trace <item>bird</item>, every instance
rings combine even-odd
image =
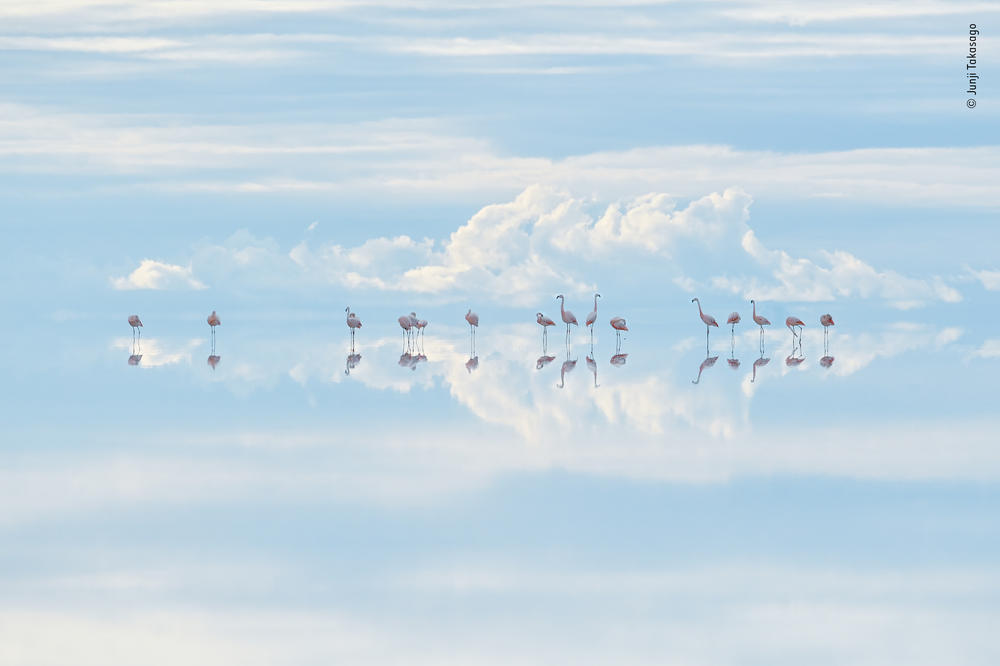
[[[797,317],[793,316],[787,317],[785,323],[786,325],[792,332],[794,338],[796,335],[795,326],[800,328],[799,334],[801,337],[801,328],[804,327],[804,322]]]
[[[547,327],[556,325],[554,321],[540,312],[536,312],[536,321],[543,329],[543,353],[545,350],[545,344],[547,341]]]
[[[629,330],[626,324],[626,320],[622,317],[615,317],[610,320],[611,327],[616,330],[617,348],[620,348],[621,340],[621,333],[629,331]]]
[[[407,314],[402,316],[398,317],[398,322],[404,332],[404,343],[409,349],[410,333],[412,326],[410,318]]]
[[[735,334],[734,333],[735,325],[741,322],[741,318],[738,312],[732,312],[729,316],[727,320],[727,324],[731,325],[731,333]]]
[[[555,299],[561,299],[560,311],[562,320],[566,325],[566,342],[569,343],[570,337],[570,325],[578,325],[578,321],[572,312],[565,309],[564,305],[565,303],[565,299],[563,295],[558,295]]]
[[[213,354],[207,358],[207,364],[212,368],[213,372],[221,359],[221,356]]]
[[[128,366],[138,366],[141,362],[142,354],[131,354],[128,359]]]
[[[362,323],[355,313],[351,312],[349,306],[345,308],[345,312],[347,313],[346,322],[351,331],[352,341],[353,343],[355,330],[362,327]]]
[[[351,353],[346,357],[345,370],[344,375],[350,375],[351,370],[355,369],[361,360],[361,353]]]
[[[411,312],[410,315],[412,326],[415,331],[415,336],[422,338],[423,330],[427,326],[427,321],[422,319],[417,318],[414,312]]]
[[[768,319],[756,313],[755,300],[751,299],[751,303],[753,307],[752,319],[760,328],[760,343],[762,349],[763,345],[764,326],[768,326],[772,324]]]
[[[135,339],[136,331],[141,339],[141,330],[139,330],[143,325],[138,315],[130,315],[128,318],[128,322],[132,328],[133,332],[133,339]]]
[[[700,303],[700,300],[696,297],[690,302],[696,302],[698,305],[699,315],[701,319],[706,326],[706,350],[708,349],[709,331],[712,326],[718,327],[717,321],[710,315],[703,313]]]
[[[786,366],[791,367],[796,367],[802,363],[806,359],[802,356],[789,355],[785,360]]]
[[[704,369],[712,367],[716,362],[718,360],[718,356],[711,356],[713,357],[708,357],[701,363],[699,367],[697,379],[692,381],[693,384],[699,384],[701,375]]]
[[[597,299],[602,296],[598,293],[595,293],[594,298],[594,308],[592,312],[588,314],[585,320],[585,326],[590,327],[591,336],[591,340],[593,340],[593,326],[597,319]]]
[[[827,355],[820,359],[820,364],[822,368],[827,368],[831,367],[835,359],[831,356]]]
[[[474,356],[469,358],[465,365],[466,369],[469,374],[478,369],[479,364],[479,360],[478,356]]]
[[[214,355],[215,347],[215,328],[221,324],[221,321],[214,309],[207,318],[207,322],[211,329],[211,346],[212,352]]]
[[[828,351],[828,337],[829,327],[835,325],[833,318],[830,314],[823,314],[820,318],[820,322],[824,329],[824,351]]]
[[[469,308],[465,316],[466,320],[470,326],[470,334],[472,349],[472,356],[476,358],[476,365],[478,368],[478,358],[475,354],[475,332],[479,324],[479,316]]]
[[[739,369],[740,365],[739,359],[734,358],[730,358],[726,360],[728,364],[731,369],[735,370]]]
[[[627,359],[628,353],[617,353],[610,358],[610,364],[615,367],[621,367],[625,365]]]

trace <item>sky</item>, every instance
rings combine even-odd
[[[995,2],[892,2],[524,2],[9,0],[0,5],[0,295],[6,323],[0,370],[0,663],[28,664],[736,664],[995,664],[1000,655],[991,631],[1000,619],[1000,458],[994,384],[1000,365],[1000,151],[988,53]],[[983,85],[966,93],[971,24],[977,25]],[[422,338],[408,344],[396,318],[411,312],[429,322]],[[566,340],[557,293],[580,322]],[[706,334],[693,298],[721,324]],[[344,307],[363,321],[352,345]],[[463,315],[471,308],[481,317],[474,341]],[[805,322],[799,339],[783,324],[792,314]],[[608,321],[624,316],[629,329],[619,340]],[[214,347],[205,317],[220,313]],[[543,339],[536,312],[556,320]],[[593,332],[582,325],[600,293]],[[753,324],[751,298],[771,326]],[[126,320],[142,317],[141,342]]]

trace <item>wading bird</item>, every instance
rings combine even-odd
[[[798,334],[801,338],[801,331],[804,326],[804,322],[797,317],[793,316],[788,316],[785,321],[786,325],[793,334],[793,338],[796,337],[796,333],[795,328],[798,327],[800,332]]]
[[[829,327],[835,325],[833,318],[830,314],[822,314],[819,321],[824,328],[824,352],[828,353]]]
[[[565,375],[573,370],[576,366],[577,360],[571,360],[567,359],[562,365],[561,370],[561,375],[560,384],[556,386],[561,389],[565,387]]]
[[[536,364],[536,369],[540,370],[548,364],[555,360],[555,356],[543,355],[537,359]]]
[[[597,319],[597,299],[602,296],[598,293],[595,293],[594,298],[594,307],[593,312],[589,313],[585,320],[585,326],[590,327],[591,339],[593,342],[593,326]]]
[[[755,323],[760,327],[760,344],[761,350],[763,350],[764,332],[764,326],[768,326],[772,324],[768,319],[756,313],[755,300],[750,300],[753,307],[752,318]]]
[[[701,363],[699,367],[697,379],[692,381],[693,384],[697,384],[700,383],[700,378],[703,371],[707,368],[713,367],[718,359],[718,356],[711,356],[713,357],[708,357]]]
[[[757,368],[765,366],[770,362],[770,358],[764,358],[763,355],[761,357],[754,361],[752,368],[753,373],[752,376],[751,383],[755,382]]]
[[[465,316],[466,320],[470,326],[471,351],[472,350],[471,356],[476,358],[476,367],[478,367],[478,358],[475,353],[475,332],[479,324],[479,316],[475,313],[470,308]]]
[[[570,338],[570,325],[578,325],[578,322],[572,311],[566,310],[564,306],[565,300],[563,295],[559,295],[555,298],[561,300],[560,311],[562,320],[566,325],[566,343],[569,344]]]
[[[626,324],[626,320],[622,317],[615,317],[610,320],[610,325],[616,332],[616,350],[621,348],[621,333],[629,331],[629,330]]]
[[[398,317],[398,322],[404,333],[404,344],[408,350],[410,347],[410,335],[412,324],[409,316],[405,315]]]
[[[128,322],[132,328],[133,334],[133,341],[135,341],[137,330],[140,340],[141,338],[141,330],[139,330],[143,325],[138,315],[130,315],[128,318]]]
[[[693,298],[691,302],[696,302],[698,305],[699,315],[701,319],[706,326],[706,351],[708,350],[709,338],[709,331],[712,326],[718,327],[716,319],[710,315],[703,313],[699,298]]]
[[[355,339],[355,330],[362,328],[362,323],[355,313],[351,312],[349,306],[345,308],[345,312],[347,313],[346,322],[350,330],[351,336],[351,346],[353,351]]]
[[[550,318],[544,315],[540,312],[536,312],[536,321],[543,329],[543,353],[545,352],[547,343],[547,327],[555,325],[555,322]]]

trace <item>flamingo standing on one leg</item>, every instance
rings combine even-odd
[[[753,307],[752,319],[760,328],[760,344],[761,352],[763,353],[764,328],[762,327],[771,325],[770,321],[764,317],[756,314],[755,300],[751,299],[751,303]]]
[[[822,314],[819,321],[824,328],[824,353],[828,353],[828,342],[829,336],[828,337],[829,327],[835,325],[833,318],[830,314]]]
[[[345,308],[345,312],[347,313],[346,322],[350,330],[351,336],[351,349],[354,350],[355,338],[355,330],[362,328],[362,323],[355,313],[351,312],[349,306]]]
[[[555,325],[555,322],[550,318],[544,315],[539,311],[536,315],[536,322],[543,327],[543,354],[545,353],[547,344],[547,327]]]
[[[708,351],[709,337],[709,331],[712,326],[718,327],[717,321],[710,315],[703,313],[701,307],[699,298],[693,298],[691,302],[695,302],[698,304],[699,314],[700,318],[706,326],[706,352]]]
[[[616,351],[621,349],[621,333],[629,330],[626,324],[626,320],[622,317],[615,317],[610,320],[610,324],[616,332]]]
[[[470,336],[471,340],[472,356],[475,357],[475,332],[479,324],[479,316],[475,313],[470,308],[465,316],[466,320],[470,326]]]
[[[561,311],[561,317],[566,326],[566,344],[568,345],[570,341],[570,325],[578,325],[578,322],[572,311],[566,310],[564,306],[565,300],[563,295],[559,295],[555,298],[561,300],[560,313]]]
[[[595,293],[594,298],[594,308],[592,312],[588,314],[585,320],[585,326],[590,327],[591,341],[593,344],[593,327],[597,319],[597,299],[602,296],[598,293]]]

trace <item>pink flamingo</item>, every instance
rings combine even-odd
[[[215,349],[216,332],[215,328],[221,324],[221,321],[214,309],[207,318],[207,323],[209,324],[211,331],[211,350],[214,355]]]
[[[128,359],[128,365],[133,366],[138,366],[141,362],[142,354],[131,354]]]
[[[475,357],[475,332],[479,324],[479,316],[469,308],[465,318],[470,326],[470,330],[471,346],[472,352],[471,356]],[[476,357],[476,365],[478,368],[478,357]]]
[[[212,368],[213,372],[221,359],[221,356],[213,354],[207,358],[207,364]]]
[[[792,333],[794,338],[796,335],[795,327],[799,327],[799,337],[801,337],[801,330],[804,326],[804,322],[800,319],[794,316],[788,316],[785,321],[786,325]]]
[[[699,298],[693,298],[691,302],[696,302],[698,305],[699,315],[701,319],[706,326],[706,350],[708,350],[709,338],[709,331],[712,326],[718,327],[717,321],[711,316],[702,312]]]
[[[789,355],[785,360],[786,366],[791,367],[796,367],[802,363],[805,359],[804,357],[800,356]]]
[[[353,352],[346,357],[345,371],[344,374],[346,375],[350,375],[351,370],[355,369],[361,360],[361,354]]]
[[[820,318],[820,322],[824,329],[824,352],[828,352],[828,342],[829,336],[828,337],[829,327],[835,325],[833,318],[830,314],[823,314]]]
[[[597,319],[597,299],[602,296],[598,293],[595,293],[594,298],[594,307],[593,312],[589,313],[585,320],[585,326],[590,328],[591,337],[591,341],[593,341],[593,326]]]
[[[469,374],[478,369],[479,363],[478,356],[473,356],[466,362],[465,366]]]
[[[544,353],[547,341],[547,327],[555,325],[555,322],[550,318],[544,315],[540,312],[536,312],[536,320],[539,325],[543,327],[543,351]]]
[[[351,336],[351,343],[352,349],[354,348],[355,334],[355,330],[362,328],[362,323],[355,313],[351,312],[349,306],[345,308],[345,312],[347,313],[346,322],[350,330]]]
[[[625,365],[627,359],[628,353],[617,353],[610,358],[610,364],[615,367],[621,367]]]
[[[558,295],[555,299],[561,299],[560,311],[562,320],[566,325],[566,343],[569,344],[570,338],[570,325],[578,325],[578,322],[572,311],[566,310],[564,306],[565,300],[563,295]]]
[[[135,341],[136,333],[138,330],[138,335],[141,340],[141,330],[139,330],[143,325],[138,315],[130,315],[128,318],[128,322],[132,328],[133,332],[133,341]]]
[[[630,331],[627,326],[625,318],[621,317],[615,317],[610,320],[610,325],[616,332],[616,351],[620,350],[621,342],[621,333]]]
[[[408,350],[410,346],[410,335],[412,324],[410,317],[406,315],[398,317],[398,322],[404,332],[404,343]]]
[[[763,349],[764,331],[763,327],[771,325],[770,321],[764,317],[756,314],[755,300],[750,300],[753,307],[752,319],[760,328],[760,345],[762,351]]]
[[[827,368],[831,367],[835,359],[831,356],[827,355],[820,359],[820,364],[822,368]]]
[[[740,361],[735,358],[730,358],[726,360],[728,364],[731,369],[736,370],[740,367]]]
[[[421,340],[421,345],[422,347],[423,331],[427,325],[427,321],[416,317],[415,312],[411,312],[410,315],[412,325],[415,330],[415,336]]]

